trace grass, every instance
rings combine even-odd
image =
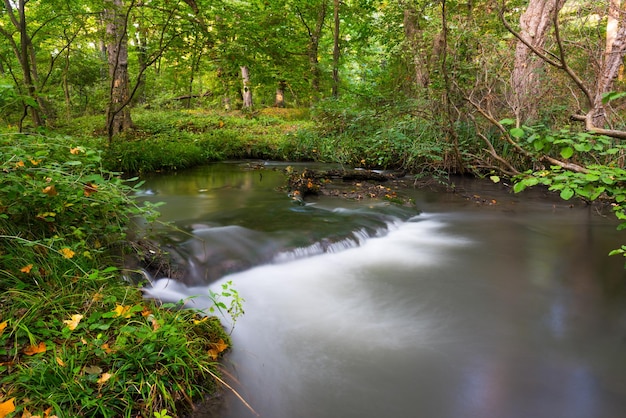
[[[313,126],[307,111],[299,109],[280,109],[270,108],[256,113],[224,112],[197,110],[158,111],[137,109],[132,113],[135,129],[127,134],[116,137],[109,146],[102,132],[93,128],[105,125],[103,117],[95,116],[79,118],[64,126],[57,127],[57,131],[74,137],[93,147],[103,150],[103,164],[107,169],[131,174],[182,169],[216,161],[240,159],[298,160],[311,158],[316,155],[309,149],[301,149],[296,132]]]
[[[130,218],[140,215],[150,221],[158,216],[154,206],[137,204],[132,197],[134,182],[104,168],[104,153],[76,143],[83,141],[69,136],[6,134],[0,136],[0,253],[0,411],[2,416],[91,416],[95,417],[140,416],[150,417],[163,410],[178,416],[191,409],[193,402],[214,389],[219,356],[231,343],[217,318],[172,306],[157,306],[143,298],[140,289],[122,280],[121,261],[123,255],[132,256],[137,246],[129,245],[127,231]]]

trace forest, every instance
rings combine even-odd
[[[183,410],[204,391],[199,382],[218,377],[208,367],[228,345],[228,337],[188,313],[159,311],[122,286],[106,293],[99,290],[119,274],[111,260],[141,248],[119,248],[129,233],[125,226],[134,215],[155,216],[156,207],[138,206],[131,198],[134,186],[128,177],[145,172],[176,169],[223,159],[256,158],[337,162],[350,167],[402,170],[414,176],[470,175],[510,184],[514,192],[543,185],[563,198],[602,203],[626,223],[625,157],[626,103],[624,60],[626,53],[626,5],[617,0],[4,0],[0,12],[0,163],[3,172],[0,197],[0,418],[14,412],[62,410],[69,404],[79,405],[75,413],[108,415]],[[161,379],[190,367],[184,381],[131,382],[137,369],[111,375],[106,370],[122,361],[130,364],[148,356]],[[175,371],[155,356],[159,341],[182,339],[196,342],[171,355],[180,361]],[[134,358],[122,358],[122,347],[136,344],[137,334],[152,341]],[[22,395],[24,387],[41,395],[61,386],[75,388],[44,400]],[[181,399],[173,394],[184,385],[191,395]],[[26,376],[39,376],[40,387],[30,387]],[[62,294],[68,300],[62,305],[49,305]],[[611,254],[626,255],[625,245]],[[92,368],[80,369],[79,358]],[[216,349],[207,356],[206,343]]]

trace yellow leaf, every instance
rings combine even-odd
[[[9,414],[15,411],[14,398],[12,398],[4,402],[0,403],[0,418],[4,418],[5,417]]]
[[[96,192],[97,192],[98,186],[98,185],[91,183],[87,183],[84,188],[84,196],[87,197]]]
[[[24,167],[25,165],[23,161],[19,161],[16,163],[16,167]]]
[[[92,300],[93,302],[97,302],[103,299],[103,295],[101,293],[97,292],[93,295]]]
[[[67,325],[70,330],[74,330],[78,325],[83,317],[83,315],[79,314],[75,314],[68,320],[63,320],[63,322]]]
[[[64,361],[59,357],[54,358],[56,359],[57,364],[59,364],[59,366],[64,367],[65,367],[65,365]]]
[[[223,340],[224,339],[220,339],[217,343],[211,343],[212,348],[208,350],[208,355],[214,360],[216,360],[219,354],[224,351],[229,347]]]
[[[58,251],[65,257],[65,258],[70,259],[75,256],[75,252],[69,248],[65,247]]]
[[[131,308],[132,307],[128,305],[126,306],[117,304],[115,309],[112,311],[117,314],[115,315],[118,316],[125,316],[123,317],[128,318],[132,315],[129,312]]]
[[[203,318],[198,320],[199,319],[194,319],[193,321],[194,325],[195,325],[199,324],[208,320],[208,317],[206,316],[204,317]]]
[[[99,379],[98,378],[97,383],[102,384],[109,380],[111,378],[112,374],[110,373],[103,373]]]
[[[0,335],[2,334],[4,330],[7,326],[7,321],[4,321],[0,323]]]
[[[43,213],[39,213],[35,216],[39,219],[46,220],[46,218],[51,217],[55,217],[57,213],[53,212],[41,212]]]
[[[74,148],[70,148],[70,153],[74,155],[76,155],[80,153],[81,151],[81,147],[76,147]]]
[[[33,266],[32,263],[21,268],[20,271],[27,274],[30,273],[31,270]]]
[[[23,353],[28,356],[31,356],[39,353],[43,353],[46,352],[47,348],[46,349],[46,345],[43,341],[36,345],[32,345],[28,346],[23,349]]]
[[[103,343],[101,347],[107,354],[110,354],[113,350],[110,348],[108,343]]]
[[[42,190],[43,193],[46,194],[51,197],[55,196],[59,193],[56,190],[55,185],[49,185]]]

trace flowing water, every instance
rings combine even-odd
[[[188,307],[208,308],[208,288],[219,290],[222,283],[230,280],[244,299],[245,315],[237,320],[232,333],[234,348],[225,358],[229,382],[255,411],[253,412],[229,392],[220,411],[199,408],[194,417],[341,418],[419,417],[430,418],[556,418],[623,417],[626,412],[626,278],[621,257],[607,257],[609,250],[620,246],[624,239],[611,215],[603,217],[591,209],[543,197],[538,192],[513,196],[502,186],[486,182],[458,180],[456,194],[406,189],[416,204],[410,208],[385,203],[323,198],[301,205],[287,197],[279,164],[251,170],[246,163],[229,163],[148,178],[143,193],[146,199],[166,202],[161,216],[186,232],[172,233],[165,244],[190,272],[178,282],[161,277],[146,294],[169,302],[187,298]]]

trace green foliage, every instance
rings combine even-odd
[[[132,217],[140,216],[149,222],[157,216],[154,205],[139,206],[132,197],[136,184],[102,168],[101,153],[77,144],[74,138],[13,134],[0,136],[0,294],[0,396],[15,398],[16,412],[44,415],[49,408],[59,416],[144,416],[165,409],[175,412],[191,410],[191,402],[210,390],[216,371],[214,365],[217,358],[230,344],[218,318],[201,318],[190,310],[168,310],[159,308],[144,300],[140,291],[122,281],[120,270],[109,265],[121,264],[120,257],[128,250],[126,232]],[[230,288],[230,295],[238,295]]]
[[[2,360],[0,386],[2,392],[16,395],[17,411],[42,412],[50,407],[58,416],[77,416],[82,415],[107,417],[128,416],[132,413],[158,411],[164,408],[180,413],[191,410],[190,399],[198,399],[211,387],[211,370],[216,358],[210,352],[217,343],[222,348],[230,342],[217,319],[202,320],[191,310],[166,311],[145,301],[138,290],[129,288],[121,282],[116,283],[115,270],[108,269],[77,278],[83,284],[75,285],[72,293],[63,288],[34,291],[27,289],[10,289],[2,294],[3,312],[6,327],[0,335],[0,356]]]
[[[553,191],[558,192],[562,199],[567,200],[577,197],[589,202],[602,199],[610,203],[618,220],[626,221],[626,171],[623,167],[623,157],[626,146],[609,137],[594,135],[583,132],[574,133],[567,129],[552,131],[542,128],[533,128],[525,127],[515,131],[517,139],[523,140],[524,145],[539,156],[551,153],[568,162],[573,162],[582,169],[570,170],[561,165],[552,165],[548,168],[537,170],[529,170],[517,177],[513,190],[517,193],[536,185],[542,185]],[[623,248],[611,252],[611,254],[623,254]],[[620,224],[619,229],[626,229],[626,222]]]
[[[77,145],[72,138],[66,137],[51,138],[42,136],[14,134],[0,136],[0,169],[4,173],[0,179],[0,233],[3,237],[4,247],[11,250],[0,253],[0,262],[13,263],[17,258],[23,265],[40,266],[33,270],[33,277],[43,274],[41,264],[58,263],[64,266],[77,265],[85,272],[92,267],[99,267],[93,259],[125,241],[127,227],[132,216],[141,215],[152,219],[156,214],[151,205],[137,206],[130,196],[138,184],[132,185],[133,179],[125,180],[115,173],[101,169],[101,157],[99,152]]]
[[[220,293],[209,290],[209,298],[213,301],[213,306],[208,310],[212,313],[219,312],[224,318],[227,312],[232,322],[233,328],[238,318],[244,314],[243,305],[244,299],[240,296],[238,292],[232,285],[232,280],[222,284]],[[226,302],[222,299],[225,298]]]
[[[176,170],[220,160],[253,158],[283,160],[298,159],[297,152],[293,144],[291,133],[301,126],[311,125],[302,116],[303,111],[295,108],[278,112],[263,112],[253,115],[185,110],[164,112],[146,111],[136,112],[135,121],[137,131],[116,139],[103,153],[103,165],[109,169],[131,173],[151,172],[161,170]]]
[[[396,103],[379,98],[379,105],[374,112],[368,105],[364,106],[349,99],[331,99],[320,102],[314,109],[312,115],[317,124],[316,136],[310,131],[298,133],[298,140],[306,147],[313,150],[317,160],[337,162],[348,165],[372,168],[382,168],[407,169],[412,171],[435,170],[442,166],[445,154],[450,151],[450,146],[441,140],[436,121],[423,119],[406,113],[408,107],[413,106],[413,102],[406,102],[401,100]]]

